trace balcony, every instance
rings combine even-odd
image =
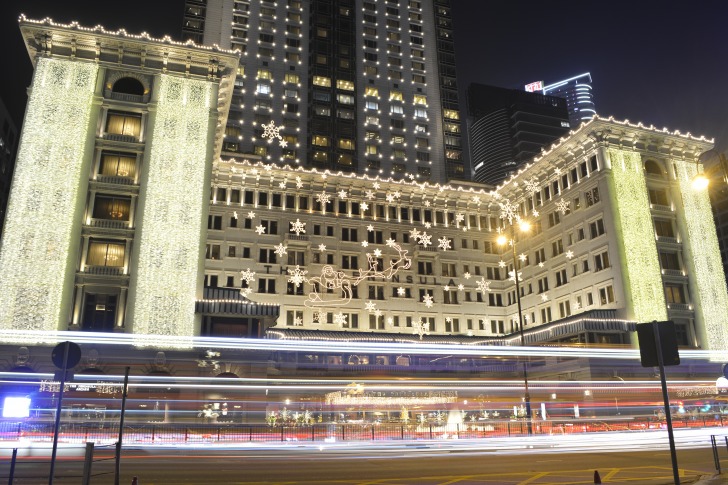
[[[122,142],[131,143],[140,143],[139,139],[135,136],[131,135],[127,135],[110,133],[103,133],[103,139],[110,141]]]
[[[84,272],[87,274],[107,276],[124,276],[123,267],[111,266],[87,266]]]
[[[653,211],[670,213],[674,212],[672,208],[670,206],[657,204],[650,204],[650,206]]]
[[[97,175],[96,180],[101,183],[105,183],[121,185],[133,185],[134,181],[132,177],[124,176]]]
[[[669,311],[691,312],[693,311],[692,305],[688,304],[675,303],[671,303],[667,305]]]
[[[657,242],[659,243],[674,244],[680,244],[680,242],[676,237],[662,236],[657,236]]]
[[[667,269],[663,269],[661,270],[663,275],[668,276],[685,277],[686,275],[684,271],[683,270]]]
[[[91,219],[89,226],[94,227],[116,229],[129,229],[129,221],[118,220],[100,219]]]
[[[118,92],[115,92],[105,88],[104,93],[104,97],[118,101],[134,103],[147,103],[149,100],[149,95],[137,95]]]
[[[308,241],[309,239],[308,235],[301,234],[297,235],[297,234],[286,233],[285,235],[285,239],[289,241]]]

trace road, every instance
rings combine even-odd
[[[235,484],[340,485],[463,485],[474,484],[501,485],[592,484],[594,470],[599,470],[603,483],[629,482],[652,485],[673,483],[669,452],[665,450],[570,453],[536,448],[523,448],[519,451],[478,450],[473,448],[447,447],[440,444],[414,443],[397,446],[357,446],[321,447],[292,444],[268,448],[207,449],[203,448],[159,448],[125,449],[120,484],[129,485],[134,475],[139,477],[139,485],[202,484],[231,485]],[[678,459],[684,483],[690,483],[700,476],[714,473],[711,448],[678,450]],[[24,485],[47,483],[48,460],[37,457],[20,459],[17,467],[15,484]],[[113,457],[109,449],[98,451],[95,457],[92,485],[113,484]],[[65,457],[56,464],[57,478],[55,484],[79,484],[83,463],[76,458]],[[8,463],[5,458],[0,465],[0,477],[8,477]],[[728,466],[728,452],[722,450],[726,458],[723,466]]]

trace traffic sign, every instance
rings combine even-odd
[[[54,364],[57,368],[62,369],[64,368],[64,364],[63,360],[65,347],[68,346],[67,359],[66,364],[67,368],[73,368],[81,361],[81,349],[79,345],[73,342],[68,341],[66,342],[61,342],[53,349],[51,357]]]

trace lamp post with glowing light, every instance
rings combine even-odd
[[[525,346],[525,340],[523,324],[524,319],[522,309],[520,290],[520,280],[518,272],[515,233],[515,224],[511,220],[510,227],[511,236],[510,243],[512,251],[513,263],[513,275],[516,287],[516,297],[518,313],[518,323],[520,336],[521,346]],[[523,367],[524,391],[524,401],[526,409],[526,415],[528,435],[533,435],[532,423],[531,406],[526,360],[524,359],[522,363]],[[518,224],[519,228],[522,232],[528,232],[531,224],[518,218],[514,221]],[[504,246],[509,243],[508,239],[505,235],[501,234],[497,240],[498,245]]]

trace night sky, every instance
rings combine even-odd
[[[541,80],[549,83],[589,71],[592,75],[596,107],[599,114],[715,138],[718,150],[728,150],[728,39],[724,25],[728,16],[728,2],[721,0],[676,1],[654,0],[614,0],[610,1],[572,0],[527,1],[507,0],[451,0],[453,5],[459,81],[462,95],[470,82],[522,89],[525,83]],[[25,88],[30,84],[32,69],[17,27],[17,17],[21,11],[32,18],[50,17],[59,22],[78,21],[87,26],[102,24],[108,29],[126,28],[130,33],[148,32],[156,38],[168,34],[174,38],[180,38],[184,0],[126,0],[120,3],[46,0],[6,0],[0,7],[0,28],[7,68],[0,78],[0,96],[18,121],[22,116],[26,100]],[[464,96],[460,106],[465,111]]]

